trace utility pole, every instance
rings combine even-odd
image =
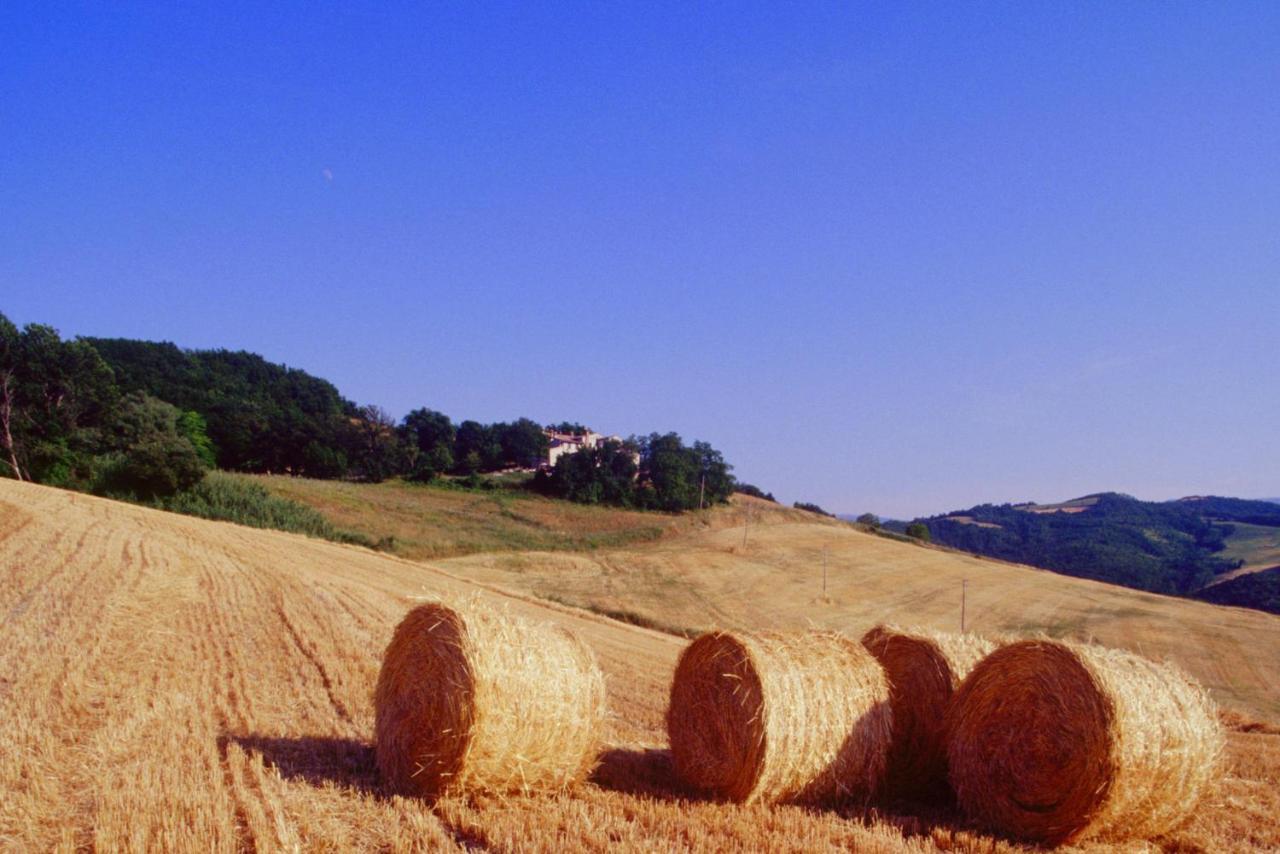
[[[827,592],[827,561],[828,549],[826,545],[823,546],[823,565],[822,588],[823,597],[825,599]]]
[[[962,634],[965,633],[966,613],[965,614],[966,609],[967,579],[963,579],[962,582],[961,622],[960,630]]]
[[[703,474],[700,479],[699,508],[700,510],[704,509],[705,480],[705,474]]]

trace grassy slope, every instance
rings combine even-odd
[[[1228,559],[1239,559],[1244,561],[1244,566],[1221,577],[1217,581],[1266,568],[1280,565],[1280,528],[1232,522],[1233,532],[1227,539],[1226,548],[1220,555]]]
[[[470,583],[449,572],[352,547],[180,516],[0,479],[0,670],[0,720],[4,721],[5,750],[0,751],[0,844],[22,850],[83,847],[182,850],[378,849],[617,850],[1013,850],[1012,846],[967,830],[947,813],[908,816],[886,810],[871,818],[831,811],[720,805],[691,798],[672,780],[661,734],[666,691],[681,643],[677,638]],[[474,596],[527,617],[550,620],[582,634],[606,670],[612,715],[604,736],[611,746],[593,780],[570,795],[528,798],[447,798],[432,806],[384,792],[371,760],[372,694],[380,652],[400,615],[415,601],[438,596]],[[1170,842],[1185,851],[1280,847],[1280,735],[1238,732],[1231,735],[1230,774],[1191,823]],[[791,550],[845,533],[838,525],[797,525],[782,513],[772,526],[758,509],[744,559],[761,566],[767,544]],[[741,534],[731,513],[713,515],[688,544],[694,554],[733,554]],[[833,597],[846,609],[889,608],[905,595],[901,581],[884,588],[867,586],[859,603]],[[1276,660],[1275,618],[1261,616],[1249,628],[1255,658]],[[896,558],[936,568],[946,553],[900,545]],[[676,542],[663,540],[652,547],[665,561]],[[1016,586],[1009,591],[1032,606],[1033,593]],[[914,600],[922,613],[933,612],[930,595]],[[863,548],[889,543],[857,536]]]
[[[545,498],[517,489],[474,491],[393,481],[374,485],[274,476],[238,476],[265,486],[271,493],[318,509],[339,528],[365,533],[375,541],[394,538],[390,551],[411,559],[429,559],[483,551],[588,549],[658,538],[672,519],[659,515],[577,505]]]

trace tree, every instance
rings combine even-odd
[[[426,481],[454,467],[453,452],[457,431],[448,416],[429,409],[421,408],[412,411],[403,419],[399,431],[409,455],[409,473],[412,478]]]
[[[196,445],[183,431],[183,413],[172,405],[135,391],[124,398],[106,432],[104,445],[110,449],[103,457],[104,464],[95,489],[110,494],[124,494],[146,499],[170,495],[192,487],[202,479],[207,468]],[[188,418],[187,430],[192,427]]]
[[[18,461],[14,435],[15,399],[17,394],[18,382],[20,336],[16,327],[4,314],[0,312],[0,444],[0,451],[4,451],[1,461],[8,466],[13,477],[20,481],[24,479],[22,470]]]
[[[467,420],[459,424],[456,431],[453,453],[457,472],[461,474],[474,474],[480,471],[499,467],[501,455],[501,447],[494,436],[493,429],[473,420]]]
[[[214,468],[216,464],[216,452],[212,442],[207,435],[207,423],[204,417],[195,411],[188,410],[180,413],[176,424],[178,432],[191,442],[199,458],[206,468]]]
[[[856,521],[860,524],[867,526],[873,529],[878,529],[881,525],[881,520],[877,515],[868,512],[859,516]]]
[[[405,460],[404,447],[397,433],[395,419],[381,407],[374,405],[360,407],[352,425],[352,448],[351,457],[361,477],[368,482],[380,482],[400,472]]]
[[[506,465],[533,468],[546,459],[549,442],[540,425],[528,418],[521,418],[512,423],[494,425],[502,451],[502,462]]]
[[[636,480],[638,472],[634,449],[616,441],[608,440],[592,448],[586,448],[560,457],[549,478],[538,478],[540,488],[555,496],[583,503],[604,503],[627,507],[634,506],[636,499]]]
[[[931,542],[931,536],[929,528],[923,522],[913,522],[907,526],[905,532],[907,536],[914,538],[923,542]]]
[[[725,502],[734,490],[736,483],[731,473],[732,466],[726,463],[721,453],[705,442],[695,441],[692,449],[699,459],[700,499],[708,505]]]
[[[85,486],[92,478],[92,458],[100,442],[100,429],[119,395],[111,371],[90,345],[83,341],[62,341],[54,328],[30,323],[20,331],[0,314],[0,432],[5,470],[20,478],[70,487]]]

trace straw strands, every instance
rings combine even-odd
[[[756,635],[716,632],[702,635],[684,650],[675,672],[666,722],[675,770],[687,784],[717,796],[740,802],[767,801],[831,802],[867,798],[875,791],[884,770],[891,729],[888,683],[879,664],[856,642],[834,633],[773,634]]]
[[[386,651],[375,692],[376,757],[381,773],[397,791],[431,798],[455,790],[501,792],[564,788],[584,778],[595,764],[605,713],[604,679],[590,650],[566,630],[529,623],[473,604],[455,608],[435,603],[416,607],[400,622]]]
[[[889,682],[893,722],[893,733],[885,776],[883,793],[889,796],[931,798],[942,796],[946,791],[945,714],[955,689],[974,666],[996,647],[991,641],[972,635],[959,635],[878,625],[862,636],[862,643],[883,667]]]
[[[1215,776],[1224,740],[1212,703],[1202,689],[1177,670],[1120,651],[1047,640],[1028,640],[1002,647],[977,665],[955,694],[948,718],[949,774],[961,807],[973,818],[1001,833],[1052,844],[1095,838],[1111,840],[1152,837],[1172,830],[1192,812]]]

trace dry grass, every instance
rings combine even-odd
[[[529,792],[544,789],[564,789],[583,780],[595,764],[606,709],[604,680],[589,648],[565,629],[531,623],[468,601],[465,605],[425,604],[411,610],[399,624],[384,656],[374,699],[377,760],[383,775],[397,791],[433,798],[446,791]]]
[[[1023,851],[1020,845],[981,833],[947,810],[914,813],[715,803],[699,798],[675,778],[666,744],[664,711],[683,640],[513,594],[481,589],[480,600],[522,617],[570,628],[592,648],[605,675],[612,712],[603,729],[608,748],[588,781],[571,792],[522,797],[446,794],[433,803],[392,793],[375,765],[373,701],[381,654],[406,610],[425,599],[465,599],[478,589],[450,572],[304,537],[197,520],[0,479],[0,850],[331,851],[654,851]],[[1225,774],[1187,824],[1157,845],[1179,851],[1280,851],[1280,734],[1232,730]],[[1270,663],[1266,623],[1258,623],[1250,654],[1227,658],[1233,647],[1217,640],[1206,656],[1220,656],[1220,683],[1247,685]],[[871,608],[899,609],[915,569],[904,563],[906,574],[889,594],[875,584],[865,590]],[[1205,640],[1193,620],[1173,626],[1192,661]],[[1045,605],[1014,578],[1008,594],[1035,614]],[[995,607],[970,584],[970,604],[986,619]],[[790,597],[784,572],[776,585],[785,618]],[[752,562],[771,563],[762,538],[749,554]],[[927,618],[935,607],[923,593],[914,610]],[[1254,710],[1240,726],[1277,719]],[[741,609],[751,582],[725,609]],[[697,555],[711,529],[690,539]],[[787,538],[774,540],[787,562]]]
[[[422,560],[493,551],[549,550],[579,550],[618,546],[657,538],[675,521],[675,517],[549,499],[523,489],[471,490],[393,481],[365,484],[286,477],[237,475],[267,488],[272,494],[316,509],[338,528],[359,532],[404,558]]]
[[[1217,776],[1223,737],[1213,704],[1200,687],[1173,668],[1118,651],[1043,640],[1010,643],[981,661],[957,691],[948,715],[948,756],[951,780],[961,806],[978,821],[1002,833],[1052,844],[1094,837],[1113,840],[1144,839],[1172,831],[1190,816]]]
[[[676,772],[692,787],[734,801],[829,803],[868,799],[875,791],[883,774],[891,727],[887,685],[881,666],[855,642],[834,633],[739,635],[716,632],[697,638],[682,654],[673,679],[667,727]]]
[[[986,636],[1040,633],[1124,649],[1153,659],[1174,661],[1210,689],[1219,702],[1268,719],[1280,720],[1280,622],[1275,615],[1148,593],[877,537],[845,525],[783,515],[766,503],[735,497],[735,507],[716,511],[713,523],[648,543],[586,553],[504,553],[473,555],[442,561],[436,565],[456,575],[603,612],[627,612],[637,620],[701,632],[718,628],[736,631],[783,630],[809,626],[840,631],[856,637],[879,622],[918,626],[932,631],[955,632],[960,626],[962,580],[967,582],[967,630]],[[743,507],[752,513],[744,549]],[[829,570],[825,597],[822,586],[823,550]]]
[[[945,715],[955,689],[976,664],[995,648],[992,642],[974,635],[959,635],[878,625],[862,636],[862,643],[883,667],[889,682],[893,721],[893,731],[884,789],[891,796],[937,801],[947,794],[945,743]]]

